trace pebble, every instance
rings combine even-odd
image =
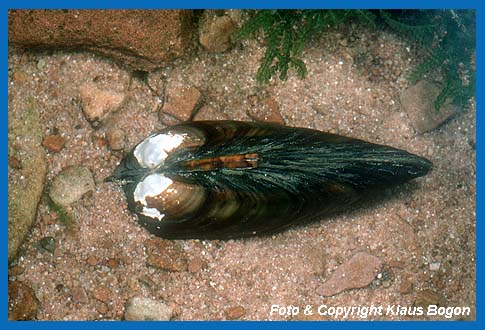
[[[384,269],[378,274],[376,279],[373,282],[373,284],[377,284],[385,288],[390,287],[393,281],[395,276],[391,269]]]
[[[430,263],[429,265],[429,269],[432,271],[436,271],[440,269],[441,264],[440,262],[436,262],[434,263]]]
[[[123,150],[125,146],[125,133],[122,129],[116,128],[112,128],[107,130],[107,137],[109,145],[112,150]]]
[[[63,249],[62,251],[59,247],[55,247],[54,252],[53,250],[53,255],[55,258],[59,258],[59,257],[63,256],[63,252],[64,254]]]
[[[166,92],[166,100],[160,112],[159,116],[161,121],[164,122],[164,114],[167,114],[181,121],[188,121],[192,116],[192,114],[201,100],[201,93],[197,88],[175,83],[171,83],[167,85]]]
[[[82,198],[83,195],[90,191],[94,191],[95,185],[92,173],[88,168],[81,166],[73,166],[65,169],[54,178],[48,194],[56,205],[66,206],[75,202]]]
[[[177,242],[155,238],[146,240],[144,244],[146,249],[147,257],[147,265],[153,267],[168,271],[175,272],[186,271],[188,267],[187,257],[185,253]]]
[[[246,314],[246,310],[244,307],[240,306],[236,306],[234,307],[230,307],[225,310],[225,315],[227,320],[233,320],[238,319],[245,315]]]
[[[49,135],[43,140],[42,144],[48,151],[53,152],[60,152],[67,142],[66,139],[61,136],[57,135]]]
[[[24,82],[28,79],[27,75],[23,72],[19,71],[16,71],[13,75],[13,79],[18,82]]]
[[[437,289],[442,290],[446,287],[446,281],[444,278],[443,274],[436,274],[436,275],[432,277],[432,282],[435,286]]]
[[[41,58],[41,59],[38,60],[37,64],[37,68],[40,72],[41,71],[45,68],[46,64],[46,61],[45,60]]]
[[[120,264],[120,259],[118,258],[109,258],[107,261],[107,265],[112,269],[117,268]]]
[[[8,165],[13,169],[21,169],[22,167],[21,163],[19,159],[13,156],[9,156],[8,161]]]
[[[326,282],[317,289],[317,293],[323,296],[332,296],[346,290],[366,287],[373,282],[381,267],[382,263],[379,258],[365,252],[359,252],[340,266],[338,268],[330,277]]]
[[[231,45],[231,36],[237,27],[229,16],[217,16],[210,11],[205,11],[210,15],[205,15],[204,19],[201,20],[199,36],[199,42],[207,51],[216,52],[222,52],[228,49]]]
[[[266,122],[275,123],[283,125],[286,123],[280,113],[278,103],[272,98],[266,98],[262,100],[255,100],[254,95],[249,102],[253,104],[252,108],[248,112],[248,114],[253,120],[261,122]]]
[[[109,310],[108,306],[104,303],[101,303],[96,306],[96,310],[102,315],[105,315]]]
[[[206,268],[207,268],[207,264],[204,260],[199,257],[195,257],[194,259],[190,260],[190,262],[188,264],[188,271],[192,273],[197,273],[201,271]]]
[[[98,300],[102,302],[107,303],[111,300],[111,291],[108,287],[102,286],[98,287],[93,290],[93,297]]]
[[[444,298],[437,292],[430,289],[426,289],[417,293],[415,299],[414,305],[418,307],[421,307],[426,308],[430,305],[440,305],[442,302]]]
[[[95,257],[97,256],[90,255],[86,260],[87,263],[92,266],[97,266],[99,263],[99,258]]]
[[[99,132],[93,131],[91,135],[91,139],[93,143],[94,146],[99,149],[104,148],[107,144],[107,142],[104,137],[99,134]]]
[[[452,104],[450,103],[443,105],[438,112],[434,106],[434,101],[440,92],[440,88],[434,84],[423,80],[403,91],[400,97],[400,102],[403,109],[407,114],[410,120],[412,125],[418,133],[422,133],[430,131],[438,127],[454,115],[454,109]]]
[[[71,292],[72,298],[75,303],[80,303],[85,304],[89,302],[89,300],[85,290],[81,287],[73,287],[71,290]]]
[[[451,292],[456,292],[462,289],[462,286],[460,282],[456,281],[455,281],[453,282],[452,282],[449,288]]]
[[[133,297],[126,302],[125,307],[125,312],[124,316],[125,320],[148,320],[167,321],[171,319],[173,313],[173,309],[169,306],[161,301],[153,299],[142,297]]]
[[[29,286],[23,282],[15,281],[8,281],[8,320],[32,320],[36,318],[37,313],[40,303],[35,294],[34,290]]]
[[[46,237],[44,237],[38,242],[39,250],[41,250],[41,252],[46,251],[52,253],[54,252],[56,246],[54,237],[48,236]]]
[[[110,113],[119,109],[125,99],[125,94],[123,93],[113,91],[100,88],[96,83],[86,83],[80,87],[80,98],[82,105],[84,114],[87,120],[96,126],[98,122],[104,120],[108,115]]]
[[[413,283],[408,280],[404,279],[401,283],[399,290],[401,294],[408,294],[412,292],[413,288]]]

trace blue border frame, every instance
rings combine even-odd
[[[4,69],[8,67],[8,9],[27,8],[47,9],[74,8],[124,8],[128,9],[159,8],[184,8],[197,9],[220,8],[352,8],[413,9],[417,8],[428,9],[454,8],[465,9],[477,9],[477,109],[481,108],[481,76],[482,66],[480,60],[485,47],[481,44],[483,33],[483,1],[477,0],[393,0],[370,0],[366,1],[350,0],[341,0],[313,1],[309,0],[289,1],[268,1],[240,0],[234,1],[212,0],[206,1],[183,0],[176,3],[141,0],[131,2],[125,1],[109,1],[91,0],[79,1],[46,0],[42,1],[28,0],[5,0],[0,2],[0,23],[2,27],[0,53]],[[241,329],[251,327],[263,327],[269,329],[313,329],[318,326],[333,329],[345,327],[373,328],[406,327],[418,328],[439,327],[443,329],[467,329],[485,325],[481,314],[483,303],[481,296],[481,262],[477,261],[477,292],[476,296],[477,316],[477,322],[448,322],[416,321],[410,322],[404,321],[398,322],[348,322],[247,322],[171,322],[161,324],[157,322],[45,322],[8,322],[8,296],[6,279],[1,284],[2,298],[0,308],[2,313],[0,323],[3,328],[24,329],[30,328],[59,329],[66,327],[83,328],[87,326],[100,329],[114,326],[118,329],[134,328],[157,329],[161,326],[176,329],[186,329],[194,326],[203,328],[220,329],[228,327],[234,329]],[[0,124],[3,132],[8,132],[8,81],[7,70],[3,70],[2,79],[5,87],[0,90],[0,100],[4,106],[4,111],[0,112],[1,117]],[[481,178],[480,171],[477,170],[477,217],[476,226],[477,248],[477,257],[482,249],[480,230],[482,226],[478,219],[483,213]],[[8,232],[6,226],[7,212],[8,186],[7,175],[1,177],[3,184],[1,204],[2,217],[4,221],[3,241],[8,243]],[[480,168],[482,156],[482,135],[480,131],[483,121],[481,112],[477,110],[477,167]],[[7,173],[7,158],[8,148],[6,135],[4,135],[1,155],[3,172]],[[8,264],[7,249],[4,249],[1,257],[4,265]],[[4,278],[8,278],[6,266],[1,270]]]
[[[363,9],[414,9],[418,8],[427,9],[449,8],[472,9],[478,7],[480,0],[443,0],[439,1],[435,0],[391,0],[369,0],[365,1],[361,0],[329,0],[321,1],[304,0],[294,1],[284,0],[280,1],[272,0],[263,1],[247,0],[226,1],[222,0],[206,0],[202,1],[188,0],[183,0],[175,2],[168,2],[141,0],[135,2],[123,0],[119,1],[114,0],[96,1],[91,0],[81,1],[45,0],[41,1],[29,0],[5,0],[10,3],[1,5],[7,8],[25,8],[50,9],[81,8],[86,9],[91,8],[95,9],[110,8],[137,9],[166,8],[180,9],[184,8],[191,9],[207,9],[211,8],[226,9],[251,8],[257,9],[262,8],[326,8],[330,9],[335,8],[344,9],[348,8]]]

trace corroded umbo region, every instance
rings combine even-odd
[[[288,127],[274,124],[230,121],[202,121],[182,124],[166,128],[140,142],[122,161],[110,179],[122,181],[130,210],[137,214],[140,223],[157,236],[175,239],[200,238],[226,238],[243,237],[274,232],[292,225],[319,218],[326,214],[344,209],[371,191],[399,184],[424,175],[430,171],[432,164],[426,159],[399,149],[309,129]]]

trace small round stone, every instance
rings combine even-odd
[[[88,168],[80,166],[74,166],[65,169],[55,177],[50,188],[49,195],[54,203],[62,206],[66,206],[75,202],[82,198],[84,194],[95,189],[95,185],[93,176],[91,172]]]
[[[122,129],[114,128],[107,131],[107,137],[109,145],[112,150],[123,150],[125,146],[125,133]]]
[[[172,308],[164,303],[160,301],[152,299],[141,297],[133,297],[126,302],[125,309],[125,320],[156,320],[160,321],[167,320],[167,321],[171,319],[173,312]]]

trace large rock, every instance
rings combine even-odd
[[[191,48],[194,30],[193,25],[193,12],[189,10],[10,10],[8,20],[8,39],[10,44],[26,48],[58,48],[85,49],[115,58],[135,69],[150,70],[164,65],[176,58],[183,56]]]
[[[440,126],[452,116],[454,115],[454,108],[451,102],[447,102],[438,110],[435,109],[434,102],[441,90],[437,85],[423,80],[403,91],[400,97],[400,102],[403,109],[407,114],[411,121],[411,124],[419,134],[430,131]]]
[[[8,178],[8,259],[10,263],[15,257],[20,246],[30,229],[36,217],[37,206],[42,194],[47,165],[46,164],[45,153],[41,144],[43,137],[42,127],[39,122],[39,111],[36,104],[27,100],[15,105],[9,104],[8,121],[8,142],[9,156],[14,157],[20,161],[22,165],[20,168],[10,168]]]

